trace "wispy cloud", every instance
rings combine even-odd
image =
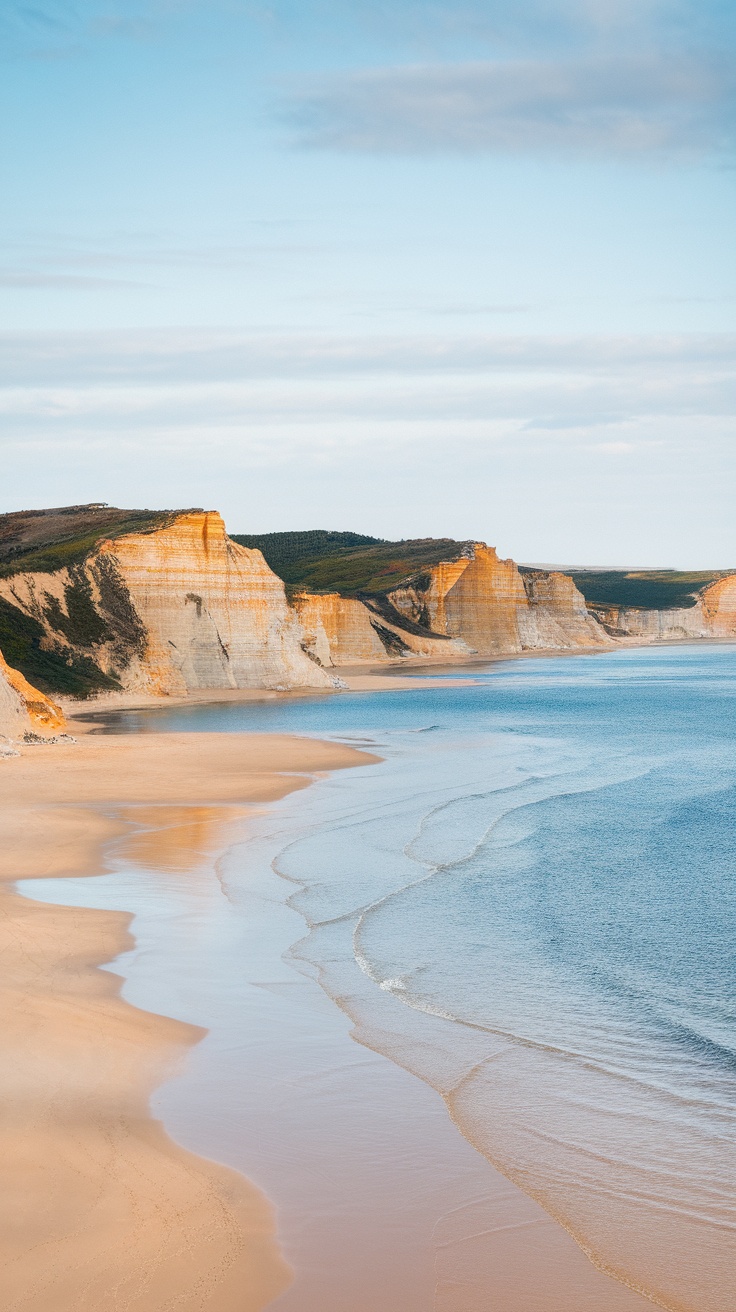
[[[1,509],[99,498],[125,504],[210,504],[224,511],[233,529],[332,526],[337,504],[341,523],[390,536],[482,536],[527,559],[630,559],[728,565],[732,560],[733,425],[736,414],[736,335],[597,337],[468,336],[366,337],[257,337],[206,329],[186,331],[0,334],[0,456],[4,473]]]
[[[470,43],[498,53],[500,49],[539,52],[594,45],[638,50],[664,44],[671,48],[696,45],[723,47],[725,35],[733,35],[736,17],[731,6],[721,0],[352,0],[348,6],[341,0],[284,0],[241,0],[242,7],[266,28],[281,33],[300,27],[319,32],[321,40],[329,42],[331,36],[344,43],[346,28],[369,34],[374,41],[445,53]]]
[[[89,40],[121,37],[137,40],[148,38],[154,30],[152,17],[166,13],[167,5],[158,5],[157,0],[41,0],[32,5],[9,1],[0,12],[0,55],[6,57],[26,56],[35,59],[58,59],[78,53]]]
[[[8,289],[85,290],[108,289],[114,287],[140,288],[146,284],[128,279],[89,276],[73,274],[9,270],[0,268],[0,286]]]
[[[250,337],[224,330],[170,330],[129,333],[0,334],[0,391],[22,392],[27,397],[63,388],[103,398],[106,389],[132,388],[141,400],[149,388],[152,403],[170,403],[169,391],[189,407],[198,388],[204,411],[240,404],[247,391],[257,408],[267,394],[277,410],[299,408],[309,393],[309,407],[387,415],[394,408],[426,417],[440,401],[443,413],[482,413],[484,408],[547,428],[579,422],[607,422],[638,411],[662,414],[736,414],[736,334],[597,337],[480,336],[362,337]]]
[[[689,159],[732,151],[736,138],[736,65],[727,59],[705,54],[675,57],[655,56],[587,56],[574,59],[493,61],[401,67],[353,72],[311,84],[293,95],[283,113],[301,146],[339,151],[393,153],[441,151],[560,152]]]

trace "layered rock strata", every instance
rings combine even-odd
[[[470,650],[482,656],[517,653],[529,649],[566,649],[609,645],[610,639],[596,618],[589,613],[583,597],[567,574],[542,571],[521,572],[512,560],[499,558],[494,548],[475,542],[459,558],[436,566],[389,593],[390,602],[406,616],[436,632],[463,642]]]
[[[331,667],[415,659],[438,662],[516,654],[528,650],[597,650],[619,642],[736,636],[736,576],[721,577],[700,591],[691,607],[661,611],[588,604],[571,577],[561,572],[518,567],[483,543],[442,541],[378,544],[361,592],[356,562],[349,550],[344,592],[299,592],[289,604],[284,584],[257,550],[231,540],[218,513],[126,511],[94,506],[0,516],[0,644],[14,669],[0,680],[1,709],[6,723],[29,723],[31,704],[51,728],[56,711],[31,684],[77,697],[112,691],[181,696],[196,690],[236,688],[328,688],[336,685]],[[31,683],[19,689],[17,666]],[[401,583],[402,551],[408,573]],[[375,591],[385,576],[387,590]]]
[[[305,650],[324,667],[394,660],[404,657],[417,657],[445,661],[467,656],[470,650],[464,642],[451,640],[447,635],[431,633],[404,616],[382,598],[359,599],[345,598],[336,593],[320,594],[303,593],[295,595],[293,602],[303,630]]]
[[[607,644],[611,637],[605,633],[596,616],[589,611],[583,595],[569,576],[557,571],[526,571],[522,577],[530,608],[519,615],[519,630],[523,650],[536,648],[565,650],[576,648],[596,648]]]
[[[213,512],[183,515],[169,528],[142,535],[132,534],[100,545],[98,560],[109,559],[120,577],[145,634],[145,647],[139,659],[139,675],[153,692],[180,693],[196,689],[264,687],[329,687],[332,681],[303,651],[301,630],[295,611],[288,605],[283,582],[269,569],[260,551],[243,548],[228,538],[220,515]]]
[[[730,575],[716,581],[700,591],[691,607],[656,610],[610,606],[595,606],[595,613],[610,636],[621,638],[633,638],[643,641],[680,641],[689,639],[726,638],[736,636],[736,575]]]
[[[511,654],[530,649],[561,650],[610,646],[611,638],[586,607],[585,601],[570,577],[556,572],[535,571],[522,574],[512,560],[500,560],[495,550],[479,542],[464,547],[457,558],[430,567],[386,594],[349,599],[337,593],[316,594],[304,592],[295,596],[294,603],[302,625],[307,649],[324,666],[390,661],[404,656],[446,661],[465,657]]]
[[[189,512],[176,516],[163,528],[102,540],[83,561],[52,572],[19,572],[0,580],[0,599],[37,627],[36,654],[56,661],[63,676],[64,667],[88,680],[87,691],[119,690],[182,695],[197,689],[241,688],[330,687],[333,679],[303,650],[301,628],[295,611],[288,605],[283,582],[269,569],[259,551],[243,548],[228,538],[222,518],[215,512]]]

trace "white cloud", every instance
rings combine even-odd
[[[146,506],[207,505],[221,509],[233,531],[348,526],[385,536],[480,536],[520,559],[631,560],[705,567],[733,565],[732,497],[736,403],[736,336],[582,338],[505,336],[395,338],[255,337],[204,330],[190,332],[0,335],[0,457],[3,473],[1,510],[91,500]]]
[[[388,68],[343,74],[310,84],[293,96],[284,113],[302,146],[345,151],[393,153],[439,151],[563,152],[605,153],[626,157],[696,158],[732,149],[736,124],[736,67],[730,59],[707,55],[647,54],[603,57],[594,55],[552,60],[498,60]]]
[[[532,449],[595,443],[590,449],[614,455],[630,451],[634,428],[637,442],[665,436],[668,427],[695,440],[706,425],[732,424],[736,409],[736,336],[577,338],[508,336],[393,338],[251,338],[206,332],[0,335],[0,442],[43,441],[59,449],[74,439],[115,450],[130,441],[196,448],[217,440],[246,456],[280,464],[288,451],[325,452],[338,463],[365,444],[368,464],[382,444],[406,445],[509,442]]]

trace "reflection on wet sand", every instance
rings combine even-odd
[[[229,806],[162,805],[125,807],[116,810],[130,831],[117,847],[117,858],[144,869],[186,873],[211,863],[212,854],[226,847],[235,824],[247,814],[244,808]]]

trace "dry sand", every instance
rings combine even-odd
[[[22,756],[0,761],[0,948],[3,964],[0,1028],[4,1050],[0,1078],[4,1115],[0,1138],[0,1260],[3,1312],[252,1312],[263,1307],[290,1283],[290,1273],[278,1251],[271,1205],[243,1176],[180,1149],[148,1113],[148,1095],[202,1035],[197,1028],[137,1009],[119,998],[120,978],[96,968],[129,946],[129,917],[123,913],[49,906],[22,898],[7,885],[15,879],[100,873],[103,844],[127,827],[112,803],[262,803],[306,785],[315,774],[375,759],[348,747],[281,736],[175,734],[113,737],[84,736],[80,742],[23,748]]]
[[[120,978],[97,968],[131,945],[126,913],[47,905],[20,897],[8,885],[17,878],[92,875],[104,870],[103,845],[124,835],[126,850],[145,864],[184,873],[204,853],[222,845],[222,827],[254,807],[305,786],[318,774],[377,759],[347,746],[284,736],[198,733],[101,736],[85,733],[79,742],[23,747],[21,756],[0,761],[0,948],[3,964],[0,1030],[4,1046],[0,1086],[5,1115],[0,1133],[0,1283],[2,1312],[254,1312],[287,1290],[292,1276],[278,1249],[271,1203],[243,1175],[187,1152],[171,1140],[149,1112],[149,1095],[204,1034],[196,1027],[133,1007],[119,998]],[[493,1210],[443,1248],[460,1263],[444,1292],[443,1307],[580,1312],[639,1312],[645,1301],[596,1272],[568,1235],[514,1187],[498,1176],[485,1202]],[[449,1162],[460,1147],[442,1110],[441,1134],[450,1137]],[[418,1149],[421,1162],[435,1162],[437,1141]],[[381,1305],[365,1287],[359,1305],[378,1312]],[[363,1235],[351,1234],[349,1240],[365,1259]],[[444,1212],[444,1182],[440,1171],[438,1214]]]

